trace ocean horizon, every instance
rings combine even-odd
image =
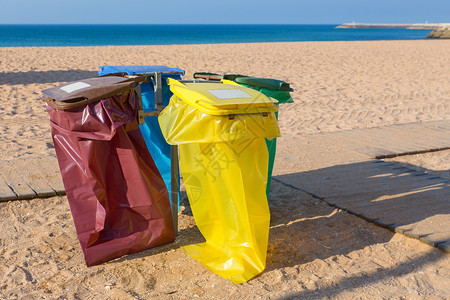
[[[244,43],[325,41],[359,41],[382,40],[416,40],[423,39],[432,30],[385,29],[379,28],[336,29],[339,24],[332,24],[310,25],[306,24],[296,25],[240,25],[236,24],[228,25],[186,25],[182,24],[146,25],[40,25],[23,24],[25,25],[0,25],[0,47],[34,47],[57,46],[108,46],[131,45],[165,45],[198,44]]]

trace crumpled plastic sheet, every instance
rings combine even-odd
[[[147,149],[136,119],[137,110],[136,95],[134,89],[119,95],[104,99],[79,108],[64,111],[55,109],[47,105],[52,129],[52,135],[63,181],[78,237],[87,266],[92,266],[129,254],[139,252],[155,246],[173,242],[175,238],[168,193],[164,183]]]
[[[262,114],[226,116],[212,116],[198,111],[173,95],[170,103],[158,117],[163,133],[169,144],[178,144],[180,153],[180,168],[195,221],[206,242],[182,247],[188,254],[215,273],[237,284],[245,282],[262,272],[265,268],[270,218],[270,214],[266,193],[268,165],[268,152],[264,137],[279,137],[279,130],[274,113],[264,116]]]

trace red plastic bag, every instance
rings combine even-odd
[[[52,130],[52,135],[64,185],[81,247],[88,266],[99,264],[125,255],[142,251],[152,247],[172,242],[175,238],[167,189],[151,157],[137,123],[136,117],[137,113],[136,92],[132,89],[111,97],[79,107],[66,110],[58,110],[47,104]]]

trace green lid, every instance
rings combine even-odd
[[[238,78],[242,78],[247,77],[249,76],[238,74],[224,74],[223,77],[223,79],[234,81],[238,80],[236,79]]]
[[[289,83],[279,80],[267,78],[247,77],[239,77],[234,80],[239,84],[243,84],[259,88],[265,88],[275,90],[284,91],[288,91],[290,92],[294,90],[290,87]]]

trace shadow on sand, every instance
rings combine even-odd
[[[87,78],[98,77],[97,72],[93,71],[81,70],[61,70],[59,71],[39,71],[17,72],[0,72],[0,85],[8,84],[9,85],[34,84],[52,83],[59,82],[67,82],[74,81]]]
[[[356,252],[360,260],[371,260],[371,257],[364,258],[364,249],[387,243],[394,237],[394,232],[368,222],[326,203],[317,197],[336,199],[340,197],[353,200],[347,203],[358,203],[360,207],[375,213],[388,212],[387,216],[413,224],[438,214],[450,214],[449,206],[444,203],[438,208],[433,205],[423,206],[420,199],[436,199],[436,193],[448,193],[448,184],[445,179],[424,175],[401,167],[397,164],[381,164],[375,161],[343,165],[312,171],[275,176],[273,181],[270,200],[271,224],[266,268],[266,272],[280,270],[286,282],[296,279],[295,275],[285,273],[286,268],[302,271],[306,264],[315,260],[320,260],[326,274],[327,260],[345,259],[351,262]],[[401,276],[415,272],[422,267],[445,258],[445,252],[430,247],[430,251],[423,255],[392,265],[381,266],[367,271],[363,270],[356,275],[344,275],[326,285],[322,281],[320,286],[289,294],[284,299],[328,297],[366,285],[376,283],[386,278]],[[150,256],[191,244],[203,242],[203,238],[196,227],[182,228],[176,242],[117,260],[112,263]],[[182,204],[185,208],[181,213],[180,218],[192,217],[186,194],[182,192]],[[266,284],[268,289],[272,288],[270,284]],[[344,272],[347,266],[342,266]],[[259,276],[252,280],[258,280]]]
[[[394,236],[393,232],[359,219],[336,207],[350,207],[353,214],[360,215],[367,215],[366,221],[392,224],[391,229],[397,226],[411,226],[413,231],[420,232],[421,222],[440,215],[450,215],[450,197],[449,180],[403,167],[399,164],[379,161],[372,161],[337,166],[311,171],[282,175],[274,177],[271,201],[271,210],[272,218],[268,253],[267,270],[282,270],[287,267],[301,269],[303,265],[314,260],[341,259],[351,262],[355,251],[389,242]],[[444,259],[446,254],[442,251],[430,247],[430,251],[426,254],[395,265],[382,267],[356,275],[343,276],[337,281],[332,281],[327,285],[307,289],[301,292],[289,294],[285,299],[304,299],[328,297],[391,277],[401,276],[414,272],[428,264]],[[439,231],[443,229],[438,225],[435,230]],[[450,231],[446,235],[450,240]],[[292,279],[286,274],[286,280]],[[323,205],[326,200],[329,205]]]

